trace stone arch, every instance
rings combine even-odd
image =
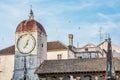
[[[92,80],[92,76],[90,75],[85,75],[82,80]]]
[[[104,80],[104,75],[100,76],[99,75],[99,80]]]

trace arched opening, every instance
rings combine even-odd
[[[102,76],[101,77],[100,75],[99,80],[104,80],[104,75]]]
[[[92,77],[89,75],[85,75],[83,79],[84,80],[92,80]]]

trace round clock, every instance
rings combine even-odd
[[[17,46],[18,50],[22,53],[30,53],[35,47],[35,43],[36,45],[35,40],[35,39],[32,35],[28,34],[25,34],[23,35],[19,38],[17,42]]]

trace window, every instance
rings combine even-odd
[[[57,57],[57,59],[62,59],[62,54],[58,54]]]
[[[85,48],[86,53],[88,50],[88,48]]]
[[[99,58],[99,54],[97,53],[96,52],[95,58]]]
[[[44,43],[42,43],[41,45],[43,48]]]
[[[78,56],[78,59],[82,59],[82,56]]]
[[[92,77],[89,75],[85,75],[87,76],[84,76],[83,80],[92,80]]]
[[[100,80],[104,80],[104,76],[100,76],[99,79]]]

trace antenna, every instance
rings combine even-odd
[[[101,44],[102,38],[102,27],[99,27],[99,32],[100,42]]]
[[[108,37],[108,33],[106,31],[106,35],[105,33],[106,36],[106,40]]]
[[[108,40],[110,37],[110,33],[108,33]]]
[[[79,48],[79,40],[77,38],[77,48]],[[78,36],[79,34],[79,30],[81,29],[79,25],[78,30]]]
[[[107,40],[110,36],[110,33],[107,33],[106,31],[106,38]]]

